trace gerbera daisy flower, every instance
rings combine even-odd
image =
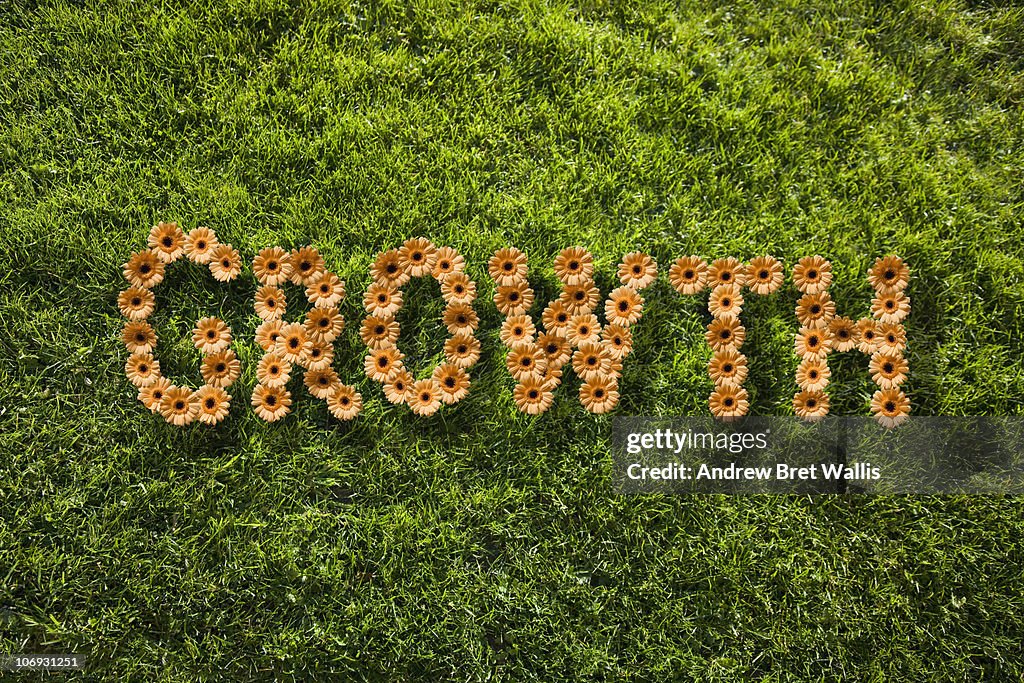
[[[194,395],[190,389],[182,387],[173,387],[166,390],[160,402],[159,411],[167,422],[179,427],[188,425],[195,420],[199,407]]]
[[[835,304],[828,292],[824,290],[813,294],[804,294],[798,301],[795,312],[801,326],[805,327],[818,328],[828,327],[835,314]]]
[[[579,396],[581,402],[588,411],[597,414],[603,414],[615,408],[619,399],[617,381],[610,377],[597,376],[581,384]]]
[[[603,344],[593,343],[584,343],[573,353],[572,362],[573,369],[577,376],[586,381],[599,377],[610,375],[611,359]]]
[[[151,412],[155,413],[159,411],[161,401],[166,392],[175,386],[169,380],[163,377],[159,377],[153,383],[141,388],[138,393],[138,398]]]
[[[305,319],[305,328],[308,337],[313,340],[325,343],[332,343],[343,332],[345,322],[338,309],[334,307],[316,307],[307,312]]]
[[[407,239],[399,251],[400,256],[407,272],[414,277],[430,275],[436,262],[437,250],[434,244],[425,238],[420,237]]]
[[[501,327],[500,336],[501,341],[507,346],[513,346],[519,343],[533,342],[536,331],[536,329],[530,317],[525,315],[516,315],[506,318]]]
[[[869,370],[875,383],[883,389],[891,389],[899,387],[906,379],[906,375],[909,371],[908,364],[905,358],[899,355],[893,355],[877,352],[872,355],[869,364]]]
[[[280,247],[272,247],[260,250],[253,262],[253,272],[259,282],[265,285],[274,286],[283,284],[289,280],[292,274],[291,255]]]
[[[677,259],[669,269],[669,282],[681,295],[693,295],[699,293],[707,286],[707,265],[704,260],[696,256],[688,256]]]
[[[399,404],[407,402],[409,394],[415,381],[411,373],[404,369],[396,372],[385,382],[383,388],[386,399],[393,404]]]
[[[881,323],[878,329],[877,349],[882,352],[889,355],[902,355],[906,349],[907,340],[905,330],[902,324],[896,323]]]
[[[406,270],[401,256],[398,250],[393,249],[379,253],[371,267],[371,275],[375,283],[394,288],[400,287],[407,283],[411,277]]]
[[[201,423],[211,425],[216,424],[226,418],[229,412],[231,396],[221,388],[209,385],[205,385],[195,392],[194,399],[198,407],[196,417]]]
[[[306,290],[307,300],[316,307],[334,307],[345,297],[345,283],[332,273],[325,272],[320,275],[309,279],[309,283]]]
[[[525,279],[514,284],[498,286],[494,297],[494,304],[504,316],[523,314],[529,309],[534,300],[534,291],[527,285]]]
[[[553,367],[550,364],[543,376],[543,383],[546,389],[553,392],[560,384],[562,377],[562,369]]]
[[[715,318],[709,325],[706,334],[706,339],[712,350],[719,351],[730,349],[736,350],[741,347],[745,338],[745,329],[736,318],[730,319]]]
[[[151,228],[148,239],[148,245],[155,252],[157,257],[165,263],[170,263],[178,259],[183,254],[185,239],[184,235],[177,223],[170,223],[160,222]]]
[[[298,323],[289,323],[282,327],[273,351],[288,363],[297,363],[303,359],[311,346],[311,342],[303,325]]]
[[[232,342],[231,330],[223,321],[215,317],[206,317],[199,320],[194,328],[192,337],[195,347],[205,354],[214,354],[227,348]]]
[[[475,284],[465,273],[459,272],[448,275],[441,282],[441,292],[446,303],[461,303],[470,304],[475,300],[477,291]]]
[[[624,285],[639,290],[648,286],[657,278],[657,265],[655,260],[647,254],[640,252],[632,252],[625,255],[618,267],[618,275],[620,282]]]
[[[793,269],[793,277],[794,283],[798,290],[806,294],[814,294],[827,290],[832,281],[831,263],[820,256],[815,255],[801,258]]]
[[[816,421],[821,419],[828,415],[829,411],[829,397],[825,392],[818,390],[804,390],[795,394],[793,400],[793,406],[795,414],[799,417],[808,421]]]
[[[831,372],[824,358],[803,358],[796,372],[796,380],[797,384],[802,390],[811,391],[820,391],[825,389],[829,382]]]
[[[543,375],[547,368],[547,359],[542,349],[536,343],[523,343],[512,348],[506,358],[506,367],[514,379],[518,381],[529,375]]]
[[[386,347],[371,350],[364,360],[364,372],[370,378],[382,383],[388,380],[395,373],[403,369],[403,362],[404,354],[396,347]]]
[[[305,246],[291,252],[290,259],[292,267],[291,282],[296,285],[309,285],[311,281],[325,272],[325,264],[323,259],[316,248],[309,246]]]
[[[339,384],[327,399],[327,403],[328,409],[335,418],[343,421],[347,421],[355,418],[361,412],[362,406],[362,398],[360,393],[353,387],[349,385]]]
[[[304,379],[304,383],[311,394],[317,398],[322,399],[327,399],[339,383],[337,374],[331,367],[317,370],[308,370],[305,374]]]
[[[205,356],[201,364],[200,370],[206,384],[220,388],[226,388],[232,385],[240,375],[240,363],[234,351],[229,348],[220,352]]]
[[[459,334],[453,336],[445,342],[444,349],[444,354],[447,361],[460,367],[465,368],[471,367],[478,362],[480,355],[480,343],[473,335],[465,334]]]
[[[822,361],[831,349],[831,336],[828,328],[815,328],[801,327],[796,336],[794,347],[796,355],[803,359],[810,358]]]
[[[313,340],[307,353],[305,358],[301,361],[302,365],[308,370],[322,370],[331,366],[333,362],[334,356],[333,346],[326,342]]]
[[[132,384],[139,388],[147,386],[154,383],[160,376],[160,363],[149,353],[138,353],[130,355],[125,365],[125,372],[128,379]]]
[[[187,257],[196,264],[207,265],[212,257],[212,252],[215,247],[219,246],[219,242],[214,231],[206,227],[197,227],[185,235],[184,250]]]
[[[513,391],[513,397],[517,407],[520,411],[531,415],[536,415],[544,412],[549,409],[553,402],[553,394],[546,382],[539,376],[532,375],[525,377],[522,381],[517,383]]]
[[[835,351],[844,352],[849,351],[857,347],[860,337],[859,332],[854,322],[849,317],[835,317],[829,323],[829,327],[832,337],[832,346]]]
[[[773,256],[767,255],[754,258],[749,262],[747,287],[759,295],[768,295],[778,290],[784,282],[783,266]]]
[[[421,416],[429,416],[437,412],[441,404],[441,392],[440,388],[435,380],[430,379],[415,382],[409,395],[407,402],[414,414]]]
[[[747,414],[749,407],[749,399],[747,391],[739,385],[717,385],[709,398],[709,407],[713,416],[719,419],[726,420],[738,418]]]
[[[525,254],[513,247],[498,250],[488,261],[488,273],[498,286],[508,286],[525,281],[527,273],[527,258]]]
[[[463,399],[468,393],[470,385],[469,375],[461,368],[452,364],[443,364],[436,367],[431,375],[441,389],[441,401],[447,404],[453,404]]]
[[[626,326],[636,323],[642,315],[644,300],[637,290],[629,286],[624,286],[615,289],[610,294],[605,306],[605,317],[611,323]]]
[[[873,298],[871,308],[873,316],[882,323],[900,323],[906,318],[910,311],[910,299],[902,290],[894,290],[887,293],[882,293]]]
[[[873,288],[880,293],[904,290],[909,282],[909,269],[900,257],[894,256],[888,256],[877,259],[869,271],[868,278]]]
[[[563,288],[558,301],[564,305],[571,315],[590,313],[594,311],[600,302],[600,292],[592,282],[586,282],[578,285],[568,285]]]
[[[153,351],[156,345],[157,341],[156,335],[152,327],[146,321],[127,321],[122,330],[122,339],[129,353],[149,353]]]
[[[257,379],[260,384],[270,387],[284,387],[290,379],[290,373],[292,364],[275,352],[269,352],[262,357],[257,366]]]
[[[741,313],[744,300],[739,286],[734,284],[715,286],[709,297],[708,310],[714,318],[730,319],[738,318]]]
[[[547,332],[561,336],[567,335],[568,325],[571,315],[567,307],[560,301],[552,301],[545,309],[542,314],[542,320],[544,327]]]
[[[139,321],[144,320],[150,316],[155,309],[155,298],[152,292],[146,289],[136,287],[132,287],[120,293],[118,300],[118,306],[123,316],[133,321]]]
[[[714,353],[708,364],[708,374],[716,386],[732,386],[737,387],[743,384],[748,375],[747,359],[744,355],[733,349],[726,349]]]
[[[570,320],[567,329],[567,339],[572,346],[579,346],[584,343],[595,342],[599,341],[602,330],[600,323],[593,314],[587,313],[573,316]]]
[[[877,350],[879,332],[877,323],[872,318],[862,318],[856,323],[857,337],[858,338],[857,347],[859,351],[867,355],[873,354]]]
[[[451,335],[464,334],[472,334],[477,328],[479,324],[479,319],[473,308],[467,304],[452,303],[447,305],[443,314],[442,320]]]
[[[237,250],[228,244],[221,244],[212,250],[210,261],[208,265],[213,276],[216,280],[224,282],[235,279],[241,273],[241,258]]]
[[[884,427],[891,429],[897,427],[908,419],[910,411],[910,401],[901,389],[897,388],[879,390],[874,393],[871,402],[871,411],[876,420]]]
[[[433,277],[438,281],[443,283],[448,277],[454,274],[463,272],[465,265],[464,257],[457,251],[448,245],[437,249],[435,262],[432,272]]]
[[[367,312],[374,316],[389,318],[393,318],[401,308],[403,303],[402,292],[392,285],[375,283],[370,284],[364,296],[364,307]]]
[[[577,246],[564,249],[557,255],[554,261],[554,269],[557,276],[565,285],[580,285],[591,281],[593,274],[593,257],[586,249]]]
[[[164,280],[165,271],[164,264],[153,251],[146,250],[133,253],[127,262],[123,266],[123,275],[134,287],[151,289]]]
[[[363,320],[360,330],[360,337],[368,348],[379,348],[396,344],[400,334],[400,325],[393,319],[374,316],[369,316]]]
[[[281,318],[285,312],[287,300],[284,292],[276,286],[267,285],[258,289],[255,295],[255,313],[263,320],[271,320]]]
[[[554,368],[560,368],[566,364],[571,357],[572,350],[566,338],[562,336],[551,333],[545,333],[540,335],[537,340],[537,344],[543,351],[547,360],[547,365],[549,369]]]
[[[255,388],[251,399],[251,403],[257,415],[262,419],[268,422],[275,422],[284,417],[290,412],[291,400],[291,393],[282,386],[269,386],[259,383]]]
[[[279,320],[267,320],[262,323],[256,328],[255,335],[256,343],[265,351],[269,351],[274,348],[284,325],[283,321]]]
[[[735,284],[741,287],[746,284],[747,278],[747,266],[734,257],[718,258],[712,262],[708,268],[707,275],[708,285],[712,287],[727,284]]]
[[[628,356],[632,349],[632,335],[628,327],[615,324],[611,324],[606,326],[602,332],[601,338],[605,345],[610,357],[615,360],[620,360]]]

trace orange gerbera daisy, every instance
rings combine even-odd
[[[447,305],[442,317],[443,324],[445,324],[449,333],[453,335],[462,334],[472,334],[477,328],[479,324],[479,319],[471,305],[454,303]]]
[[[360,330],[360,337],[369,348],[377,348],[395,345],[400,335],[400,325],[393,319],[374,316],[368,316],[362,323]]]
[[[394,286],[376,283],[370,284],[364,296],[364,307],[367,312],[374,316],[389,318],[393,318],[401,308],[403,303],[401,291]]]
[[[747,287],[759,295],[768,295],[778,290],[784,282],[783,266],[774,257],[765,255],[752,259],[748,268],[748,278]]]
[[[608,412],[615,408],[619,399],[619,395],[617,381],[610,377],[597,376],[581,385],[579,392],[580,399],[585,408],[592,413],[601,414]]]
[[[798,290],[806,294],[814,294],[825,291],[830,285],[832,281],[831,263],[820,256],[815,255],[801,258],[793,269],[793,277],[794,283]]]
[[[310,278],[306,291],[308,301],[317,307],[334,307],[345,297],[345,283],[332,273],[324,272],[323,274]]]
[[[554,269],[557,276],[565,285],[578,285],[591,282],[593,274],[593,257],[586,249],[577,246],[563,249],[556,257],[554,261]]]
[[[525,279],[513,284],[498,286],[494,297],[494,302],[499,311],[505,316],[523,314],[527,312],[534,300],[534,292],[528,285]]]
[[[403,369],[403,362],[404,354],[396,347],[386,347],[371,350],[364,360],[364,372],[370,378],[382,383],[388,380],[395,373]]]
[[[156,335],[152,327],[146,321],[127,321],[122,330],[122,339],[127,349],[131,353],[149,353],[154,350],[157,342]]]
[[[620,282],[624,285],[638,290],[645,288],[655,281],[657,274],[657,265],[655,260],[647,254],[640,252],[632,252],[625,255],[618,267],[618,275]]]
[[[552,301],[545,309],[542,314],[542,320],[544,327],[547,332],[561,336],[567,335],[569,321],[572,316],[567,307],[560,301]]]
[[[597,318],[591,313],[574,315],[570,320],[567,329],[567,339],[572,346],[580,346],[581,344],[599,341],[602,330],[601,326]]]
[[[889,355],[902,355],[906,349],[907,342],[905,330],[902,324],[896,323],[882,323],[878,330],[879,334],[877,338],[877,349],[882,352]]]
[[[802,390],[813,391],[820,391],[825,389],[829,382],[831,372],[824,358],[812,358],[803,358],[796,372],[796,380],[797,384]]]
[[[322,370],[328,368],[332,365],[334,357],[333,347],[327,342],[313,340],[305,358],[301,361],[304,367],[308,370]]]
[[[452,364],[443,364],[436,367],[433,372],[432,377],[437,383],[441,391],[441,400],[447,404],[453,404],[463,399],[468,393],[470,385],[470,379],[465,370]]]
[[[876,351],[878,346],[878,338],[879,332],[877,324],[872,318],[861,318],[856,324],[858,342],[857,345],[858,350],[865,354],[870,355]]]
[[[501,341],[507,346],[513,346],[519,343],[533,342],[535,337],[536,329],[530,317],[525,315],[516,315],[507,317],[501,326],[500,337]]]
[[[139,321],[144,320],[150,316],[155,309],[155,298],[152,292],[146,289],[136,287],[132,287],[120,293],[118,300],[118,306],[123,316],[133,321]]]
[[[343,331],[345,322],[338,309],[334,307],[315,307],[306,314],[305,325],[307,336],[313,340],[325,343],[332,343]]]
[[[457,251],[448,245],[437,249],[435,263],[432,272],[432,274],[436,280],[443,283],[447,278],[454,274],[463,272],[465,265],[464,257]]]
[[[869,271],[868,278],[873,288],[878,292],[903,291],[909,282],[909,269],[900,257],[894,256],[888,256],[877,259]]]
[[[262,287],[256,292],[254,305],[256,314],[263,320],[271,320],[281,318],[285,312],[287,300],[284,292],[276,286],[267,285]]]
[[[572,360],[573,369],[577,376],[586,381],[596,378],[610,375],[611,359],[604,345],[595,343],[584,343],[573,353]]]
[[[259,383],[255,388],[251,399],[251,403],[257,415],[262,419],[268,422],[274,422],[284,417],[290,412],[291,400],[291,393],[282,386],[267,386]]]
[[[473,336],[469,334],[459,334],[453,336],[445,342],[444,349],[444,354],[447,361],[460,367],[465,368],[471,367],[477,363],[480,357],[481,350],[479,341]]]
[[[547,359],[542,349],[536,343],[523,343],[512,348],[506,358],[506,367],[516,381],[520,381],[528,375],[543,375],[547,368]]]
[[[327,403],[328,409],[334,417],[345,422],[358,416],[362,408],[362,398],[360,393],[353,387],[349,385],[339,383],[335,389],[327,399]]]
[[[195,347],[205,354],[213,354],[228,348],[232,341],[231,330],[223,321],[215,317],[206,317],[199,320],[194,328],[192,337]]]
[[[741,313],[744,300],[739,286],[735,284],[715,286],[709,297],[708,310],[714,318],[728,319],[738,318]]]
[[[211,258],[208,266],[214,278],[219,281],[226,282],[234,279],[241,273],[241,258],[237,250],[228,244],[221,244],[211,251]]]
[[[379,253],[371,267],[371,275],[375,283],[393,288],[401,287],[409,281],[411,277],[405,268],[403,260],[398,250],[393,249]]]
[[[644,300],[637,290],[629,286],[625,286],[614,289],[610,294],[605,306],[605,315],[608,322],[624,326],[628,326],[637,322],[642,315]]]
[[[798,301],[795,312],[801,326],[815,328],[821,328],[828,327],[835,314],[835,304],[826,290],[811,294],[804,294]]]
[[[165,271],[164,264],[153,251],[147,250],[133,253],[127,262],[123,266],[123,275],[132,285],[139,288],[150,289],[156,286],[164,279]]]
[[[844,352],[849,351],[857,347],[860,337],[859,332],[854,322],[849,317],[835,317],[829,323],[829,327],[832,337],[832,343],[834,351]]]
[[[498,286],[507,286],[519,283],[525,282],[527,273],[527,258],[525,254],[513,247],[498,250],[488,261],[488,273]]]
[[[796,355],[803,359],[810,358],[822,361],[831,349],[831,336],[828,328],[815,328],[801,327],[796,336],[794,347]]]
[[[716,386],[732,386],[737,387],[743,384],[748,375],[747,359],[744,355],[732,349],[726,349],[714,353],[708,364],[708,373]]]
[[[291,251],[290,260],[293,269],[290,278],[292,283],[298,285],[309,285],[311,281],[323,274],[325,270],[325,264],[323,259],[316,248],[308,246]]]
[[[187,257],[195,263],[203,265],[207,265],[211,259],[213,249],[220,245],[215,232],[207,227],[197,227],[189,232],[185,237],[184,247],[184,251]]]
[[[282,387],[286,385],[290,378],[290,373],[292,364],[275,352],[269,352],[262,357],[257,367],[257,378],[259,383],[269,387]]]
[[[326,400],[337,387],[339,382],[337,373],[332,368],[328,367],[317,370],[307,370],[304,377],[304,383],[311,394],[317,398]]]
[[[564,305],[571,315],[576,315],[593,312],[600,303],[600,292],[592,282],[586,282],[578,285],[568,285],[563,288],[558,301]]]
[[[447,303],[459,303],[470,304],[476,299],[476,284],[464,273],[460,272],[448,275],[441,282],[441,292],[443,297]]]
[[[414,277],[430,275],[436,262],[437,250],[434,244],[425,238],[417,237],[406,240],[399,251],[400,256],[407,272]]]
[[[269,351],[274,348],[284,325],[283,321],[279,320],[267,320],[262,323],[256,328],[255,335],[256,343],[265,351]]]
[[[159,411],[161,401],[166,392],[175,386],[169,380],[163,377],[159,377],[153,383],[141,388],[138,394],[139,399],[151,412],[155,413]]]
[[[160,363],[149,353],[137,353],[131,355],[127,360],[125,366],[126,375],[129,381],[134,385],[139,388],[147,386],[155,382],[160,376]]]
[[[747,391],[742,387],[734,385],[717,385],[709,398],[709,408],[714,417],[724,420],[730,420],[746,415],[749,409],[749,399]]]
[[[610,357],[614,360],[620,360],[628,356],[632,349],[632,335],[628,327],[615,324],[611,324],[606,326],[602,332],[601,338],[605,345]]]
[[[514,387],[513,397],[518,409],[522,412],[532,415],[540,414],[549,409],[553,402],[553,394],[543,379],[538,376],[532,375],[526,377]]]
[[[383,388],[386,399],[393,404],[399,404],[407,402],[409,394],[415,381],[411,373],[404,369],[394,373],[384,384]]]
[[[701,292],[707,284],[707,265],[704,260],[696,256],[688,256],[677,259],[669,269],[669,280],[673,287],[682,295],[691,295]]]
[[[159,259],[165,263],[170,263],[178,259],[183,254],[185,239],[184,235],[177,223],[170,223],[160,222],[151,228],[148,239],[148,245],[156,254]]]
[[[220,388],[226,388],[232,385],[240,375],[240,363],[234,351],[229,348],[217,353],[205,356],[202,362],[200,370],[206,384]]]
[[[746,284],[747,278],[747,266],[734,257],[718,258],[710,264],[707,273],[708,286],[715,287],[726,284],[735,284],[741,287]]]
[[[429,416],[437,412],[441,404],[441,390],[436,381],[432,379],[415,382],[409,395],[407,402],[414,413],[420,416]]]
[[[217,424],[227,417],[230,407],[231,396],[221,388],[209,385],[205,385],[195,392],[194,399],[198,407],[196,417],[201,423],[210,425]]]
[[[543,333],[537,340],[537,344],[543,351],[547,360],[547,364],[548,368],[560,368],[568,362],[571,357],[572,350],[566,338],[552,333]]]
[[[869,370],[872,374],[872,378],[877,385],[883,389],[891,389],[899,387],[905,380],[909,370],[907,360],[899,355],[893,355],[877,352],[872,355],[869,364]]]
[[[182,387],[171,387],[165,391],[158,410],[167,422],[179,427],[188,425],[196,419],[199,407],[192,390]]]
[[[876,420],[884,427],[891,429],[897,427],[908,419],[911,407],[909,400],[902,390],[897,388],[879,390],[874,393],[871,402],[871,411]]]
[[[795,414],[799,417],[809,421],[817,421],[825,417],[829,412],[829,398],[827,394],[819,390],[804,390],[795,394],[793,401],[793,406]]]
[[[715,351],[730,349],[736,350],[741,347],[745,338],[745,328],[740,324],[738,319],[724,319],[716,318],[709,324],[706,334],[707,343]]]
[[[265,285],[274,286],[283,284],[290,279],[293,271],[290,254],[280,247],[272,247],[260,250],[253,262],[253,272],[259,282]]]
[[[906,318],[910,311],[910,299],[902,290],[894,290],[890,292],[880,294],[873,298],[871,309],[873,316],[882,323],[900,323]]]
[[[298,323],[289,323],[282,327],[273,351],[288,363],[297,363],[304,359],[311,345],[311,341],[308,337],[305,327]]]

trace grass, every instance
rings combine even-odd
[[[529,252],[537,291],[554,292],[551,259],[561,247],[579,243],[594,250],[603,292],[623,252],[648,249],[664,268],[677,256],[827,255],[836,265],[838,308],[853,316],[868,311],[867,265],[879,254],[900,253],[913,266],[909,394],[918,414],[997,415],[1023,412],[1024,164],[1024,11],[1012,5],[955,2],[675,3],[403,2],[319,4],[229,0],[180,8],[123,3],[0,2],[0,324],[0,634],[0,652],[79,652],[91,657],[86,677],[168,680],[337,677],[354,680],[881,681],[1022,680],[1024,507],[1018,498],[615,497],[611,488],[608,418],[585,414],[569,379],[547,415],[530,419],[514,411],[483,266],[492,250],[511,243]],[[350,425],[329,419],[324,404],[305,396],[283,425],[264,425],[244,406],[255,373],[250,275],[223,287],[195,268],[175,267],[158,292],[159,357],[170,375],[196,383],[199,368],[184,334],[200,315],[221,314],[236,330],[245,367],[232,416],[216,430],[171,428],[143,410],[124,378],[116,304],[121,264],[157,219],[209,225],[250,259],[261,246],[315,244],[350,286],[336,368],[368,398],[364,414]],[[426,421],[386,405],[378,385],[360,377],[359,299],[373,254],[418,233],[462,250],[480,286],[484,353],[470,398]],[[702,302],[679,298],[662,279],[654,287],[623,377],[621,414],[702,414],[707,411]],[[794,290],[747,305],[753,413],[791,413]],[[440,348],[439,298],[410,291],[402,344],[425,370]],[[835,414],[866,414],[870,387],[863,358],[836,364]]]

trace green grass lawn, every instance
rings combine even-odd
[[[342,680],[1021,681],[1024,676],[1024,502],[995,497],[616,497],[611,483],[610,419],[585,413],[568,378],[549,413],[532,419],[515,411],[485,264],[493,250],[511,244],[527,252],[541,301],[557,291],[551,260],[566,245],[592,249],[604,293],[624,251],[648,249],[663,269],[681,255],[797,258],[817,252],[834,260],[838,308],[855,317],[868,312],[867,266],[879,255],[900,253],[912,266],[908,394],[918,415],[1024,414],[1024,184],[1024,9],[1010,5],[954,2],[664,3],[591,2],[580,8],[536,2],[295,3],[233,0],[178,10],[118,2],[91,9],[16,1],[0,4],[0,433],[0,652],[78,652],[91,657],[87,677],[117,679],[308,678],[333,672]],[[235,329],[244,368],[231,416],[216,429],[170,427],[144,409],[125,378],[117,300],[123,263],[158,219],[212,227],[249,261],[262,246],[315,244],[350,289],[335,368],[367,399],[363,416],[341,424],[301,388],[294,414],[275,426],[262,423],[246,405],[256,375],[251,272],[225,287],[197,268],[177,263],[158,291],[159,358],[170,377],[198,384],[198,356],[186,334],[201,315],[220,315]],[[372,256],[416,234],[461,250],[479,286],[483,353],[469,398],[427,420],[392,406],[361,372],[360,301]],[[679,297],[663,277],[651,288],[622,381],[621,415],[706,415],[705,300]],[[752,414],[792,414],[796,291],[790,285],[771,298],[751,297],[746,309]],[[401,345],[419,370],[428,370],[444,341],[436,285],[409,285]],[[834,362],[833,414],[867,415],[871,386],[863,356]]]

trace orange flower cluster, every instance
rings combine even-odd
[[[368,314],[361,325],[360,336],[370,350],[363,363],[366,375],[382,384],[386,398],[393,404],[407,404],[414,413],[421,416],[428,416],[437,412],[442,404],[456,404],[469,393],[470,379],[467,370],[479,360],[480,345],[474,334],[480,322],[472,305],[476,295],[476,285],[465,272],[465,259],[452,247],[437,247],[426,238],[410,238],[401,248],[380,253],[371,267],[373,281],[364,295],[364,307]],[[402,288],[412,277],[433,276],[439,284],[446,304],[443,321],[450,335],[444,346],[445,363],[435,367],[430,379],[417,380],[404,366],[404,355],[397,346],[400,330],[396,316],[402,305]]]
[[[128,319],[122,330],[122,340],[130,354],[124,369],[129,381],[139,389],[138,398],[152,412],[161,414],[167,422],[177,426],[185,426],[195,421],[207,424],[217,424],[229,414],[231,396],[226,391],[240,375],[240,363],[231,347],[232,337],[230,328],[218,318],[209,317],[199,320],[193,331],[193,344],[204,354],[200,370],[206,383],[197,390],[176,386],[161,375],[159,362],[154,356],[158,339],[148,319],[155,309],[155,298],[152,289],[164,280],[165,266],[184,256],[196,263],[207,265],[217,281],[231,281],[241,272],[239,253],[230,244],[220,244],[212,230],[201,226],[185,234],[177,224],[160,222],[151,229],[148,240],[149,249],[133,253],[122,270],[130,285],[118,298],[119,310]]]
[[[287,387],[294,365],[304,368],[304,384],[312,395],[325,401],[331,414],[339,420],[352,420],[362,411],[362,397],[354,387],[342,383],[332,366],[334,358],[333,344],[344,328],[345,322],[338,307],[346,295],[345,283],[327,269],[323,259],[315,248],[308,246],[288,252],[278,246],[261,250],[253,261],[253,272],[259,283],[254,304],[256,314],[262,321],[256,331],[256,339],[264,353],[257,367],[257,384],[250,399],[257,416],[268,422],[274,422],[286,416],[291,410],[292,396]],[[302,288],[311,307],[301,322],[285,322],[287,299],[282,286],[289,282]]]

